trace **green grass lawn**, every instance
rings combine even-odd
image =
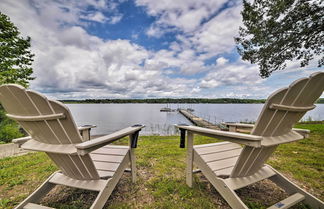
[[[105,208],[230,208],[205,178],[202,174],[195,174],[194,187],[190,189],[185,183],[185,149],[179,149],[179,138],[175,136],[142,136],[139,140],[138,148],[136,150],[137,157],[138,179],[137,184],[131,184],[130,173],[125,173],[107,203]],[[296,127],[311,130],[310,138],[289,144],[281,145],[268,163],[283,173],[299,185],[319,198],[324,200],[324,142],[324,124],[301,124]],[[26,197],[52,173],[58,169],[44,153],[31,153],[23,156],[0,159],[0,208],[12,208]],[[60,186],[58,186],[42,200],[42,204],[53,207],[62,208],[89,208],[97,193]],[[265,208],[284,198],[287,194],[266,180],[237,191],[247,205],[252,208]],[[195,144],[201,144],[214,142],[217,140],[204,137],[195,136]],[[128,144],[126,139],[117,143]],[[294,208],[306,208],[301,205]]]

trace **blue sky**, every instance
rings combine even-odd
[[[289,62],[286,70],[274,73],[269,79],[261,79],[259,75],[258,66],[242,61],[236,50],[233,37],[237,35],[241,20],[242,1],[238,0],[161,0],[157,1],[149,0],[86,0],[80,1],[22,0],[1,0],[0,11],[8,15],[25,37],[29,35],[32,39],[32,50],[35,55],[35,60],[33,64],[35,80],[31,82],[30,88],[40,91],[53,98],[60,99],[109,98],[203,97],[212,98],[228,97],[251,98],[266,98],[270,93],[278,88],[286,86],[295,79],[309,75],[314,71],[324,70],[316,68],[316,59],[306,68],[300,68],[298,62],[294,61]]]

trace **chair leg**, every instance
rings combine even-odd
[[[37,202],[49,192],[49,191],[56,185],[49,182],[49,181],[53,176],[56,172],[53,174],[40,186],[31,194],[23,201],[17,206],[16,205],[15,209],[21,209],[26,205],[29,203],[35,203]]]
[[[235,192],[234,190],[227,186],[225,181],[223,180],[225,179],[218,178],[215,173],[211,170],[199,155],[194,152],[194,161],[195,163],[202,172],[207,179],[214,187],[226,201],[233,209],[248,209],[248,207],[246,206]]]
[[[107,182],[106,186],[100,191],[97,197],[94,202],[90,208],[91,209],[102,209],[105,204],[110,196],[112,192],[116,186],[125,170],[129,164],[130,162],[130,152],[128,152],[128,153],[120,164],[112,178],[108,179]]]
[[[130,150],[130,160],[131,170],[132,182],[135,183],[137,179],[136,176],[136,158],[135,151],[132,147]]]
[[[190,187],[194,186],[193,185],[193,133],[188,131],[187,140],[187,155],[186,160],[187,158],[186,176],[186,184]]]
[[[248,209],[248,208],[243,202],[240,198],[235,192],[235,191],[228,187],[222,179],[216,177],[216,178],[209,179],[211,183],[220,194],[232,208],[239,209]]]
[[[289,194],[299,193],[305,196],[305,200],[303,202],[307,204],[313,208],[316,209],[324,208],[324,202],[323,202],[309,193],[304,190],[292,182],[290,180],[274,169],[272,168],[277,174],[269,178],[272,181],[280,187],[282,188]]]
[[[118,179],[117,181],[114,179],[109,179],[109,181],[104,189],[100,191],[97,197],[94,202],[90,208],[91,209],[102,209],[105,204],[110,196],[113,190],[118,182]]]

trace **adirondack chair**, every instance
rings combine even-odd
[[[42,151],[46,153],[53,162],[57,165],[60,170],[51,175],[39,188],[15,208],[19,209],[22,208],[26,209],[35,208],[50,208],[35,204],[56,185],[61,185],[99,192],[90,209],[99,209],[103,207],[122,175],[125,170],[131,168],[132,180],[134,183],[136,179],[135,155],[133,147],[136,149],[139,132],[144,126],[140,125],[131,126],[108,135],[89,140],[89,131],[92,126],[80,127],[81,136],[69,110],[65,105],[57,101],[49,100],[44,96],[36,92],[25,89],[18,85],[10,84],[0,86],[0,101],[4,108],[8,112],[7,116],[17,121],[27,132],[30,136],[14,141],[22,145],[20,146],[27,150]],[[126,136],[130,136],[130,146],[107,145]]]
[[[276,170],[265,163],[280,144],[292,142],[303,139],[310,132],[307,130],[293,129],[294,124],[300,120],[306,112],[314,108],[314,103],[324,91],[324,72],[313,73],[309,78],[300,79],[294,82],[287,88],[283,88],[273,93],[267,100],[252,130],[251,135],[247,134],[215,130],[188,125],[176,125],[180,130],[180,147],[184,147],[187,143],[187,157],[186,180],[187,185],[192,187],[192,177],[193,173],[201,171],[210,182],[231,207],[235,209],[244,209],[248,208],[234,191],[264,179],[269,179],[285,190],[290,196],[270,207],[271,209],[280,208],[288,208],[302,201],[315,209],[324,208],[324,203],[312,195],[305,191],[289,180]],[[225,142],[197,145],[193,146],[194,134],[202,135],[225,140]],[[236,129],[239,125],[230,126],[232,131]],[[193,171],[193,163],[200,169]],[[187,142],[185,142],[185,136],[187,133]],[[240,127],[246,127],[252,125],[244,125]]]

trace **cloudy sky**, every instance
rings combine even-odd
[[[84,0],[80,1],[56,0],[1,0],[0,11],[9,16],[24,36],[30,36],[32,40],[32,50],[35,55],[35,60],[33,64],[35,80],[31,82],[31,88],[42,92],[51,97],[59,99],[112,98],[201,97],[215,98],[226,97],[253,98],[265,98],[273,91],[280,87],[284,87],[294,80],[320,70],[316,67],[316,62],[301,70],[298,63],[291,62],[287,70],[275,73],[268,79],[260,79],[257,67],[241,60],[235,48],[233,37],[237,34],[241,21],[240,12],[242,8],[241,0],[103,0]]]

